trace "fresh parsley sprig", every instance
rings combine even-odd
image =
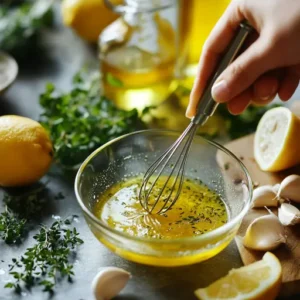
[[[74,216],[65,220],[60,220],[56,221],[48,228],[44,226],[41,227],[39,233],[34,236],[35,244],[31,247],[27,249],[20,259],[13,258],[10,267],[10,274],[14,277],[14,282],[10,282],[5,285],[6,288],[13,288],[17,292],[21,292],[24,287],[28,289],[36,285],[41,285],[44,289],[44,291],[53,292],[56,283],[58,279],[67,278],[70,282],[74,274],[71,254],[75,251],[77,246],[84,242],[79,238],[79,234],[75,228],[70,228],[73,218],[78,216]]]

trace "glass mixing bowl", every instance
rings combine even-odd
[[[209,259],[224,249],[233,239],[245,214],[249,208],[252,196],[252,183],[249,175],[242,162],[229,151],[216,143],[203,138],[195,135],[190,151],[186,167],[186,176],[192,179],[199,179],[209,187],[217,192],[225,203],[227,207],[229,218],[228,222],[220,227],[202,235],[167,240],[151,238],[134,237],[111,228],[106,224],[98,219],[93,213],[93,209],[101,194],[112,185],[128,178],[144,174],[153,161],[179,137],[179,133],[159,130],[147,130],[137,132],[120,137],[106,144],[95,151],[83,162],[77,174],[75,182],[75,191],[78,202],[82,209],[87,223],[97,239],[118,255],[126,259],[140,263],[159,266],[176,266],[192,264]]]

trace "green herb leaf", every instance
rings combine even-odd
[[[112,74],[111,73],[107,73],[106,78],[107,83],[110,85],[114,87],[123,87],[123,82]]]
[[[24,232],[26,221],[25,219],[21,219],[11,211],[7,208],[6,207],[6,211],[1,213],[0,216],[0,238],[9,244],[16,243],[20,242]]]
[[[132,132],[138,129],[145,128],[145,124],[141,120],[136,109],[129,111],[119,109],[109,100],[101,95],[100,91],[99,76],[80,72],[74,76],[72,89],[66,93],[58,92],[55,88],[53,84],[48,84],[45,91],[40,97],[40,101],[43,111],[40,117],[40,121],[50,134],[55,150],[55,158],[58,163],[64,167],[69,168],[75,168],[93,151],[100,146],[111,140],[124,134]]]
[[[7,285],[6,283],[4,287],[7,288],[13,288],[14,287],[14,283],[10,282],[7,283]]]
[[[34,222],[39,222],[43,211],[49,202],[48,192],[45,184],[39,183],[29,188],[21,188],[14,191],[14,194],[4,193],[3,202],[6,206],[6,210],[0,214],[0,236],[7,244],[16,243],[21,243],[25,235],[31,228]],[[55,199],[64,199],[62,193],[58,193],[58,195],[53,197]]]
[[[26,249],[25,253],[18,259],[13,258],[10,267],[10,273],[13,277],[14,281],[10,282],[5,285],[6,288],[14,288],[16,292],[20,292],[23,288],[23,284],[28,289],[36,285],[39,285],[43,287],[45,291],[52,293],[58,277],[62,278],[66,277],[70,281],[74,274],[72,256],[77,246],[84,242],[79,238],[79,234],[75,228],[69,229],[67,224],[71,224],[73,218],[69,218],[71,219],[55,221],[50,228],[42,226],[39,232],[34,236],[35,244],[31,247]]]

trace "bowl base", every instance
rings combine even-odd
[[[197,253],[193,253],[192,255],[178,256],[169,256],[171,257],[163,256],[155,256],[139,254],[128,250],[117,247],[113,245],[104,239],[102,238],[99,240],[108,248],[113,252],[119,256],[125,259],[136,263],[153,266],[162,267],[175,267],[195,264],[209,259],[215,256],[228,246],[232,239],[227,239],[212,249],[204,251]]]

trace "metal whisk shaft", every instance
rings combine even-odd
[[[211,95],[211,90],[215,81],[225,69],[234,59],[237,55],[246,38],[253,28],[246,22],[241,22],[239,30],[224,54],[216,70],[205,89],[198,104],[196,116],[192,120],[190,124],[172,146],[163,153],[150,167],[145,174],[142,183],[139,193],[139,200],[144,209],[150,213],[154,212],[159,214],[164,213],[170,209],[176,202],[180,194],[182,187],[184,178],[185,168],[190,148],[195,134],[198,127],[204,124],[207,120],[213,114],[216,109],[218,104],[214,101]],[[169,175],[163,185],[160,189],[154,201],[150,201],[156,186],[162,175],[167,174]],[[169,174],[166,171],[171,160],[175,157],[178,152],[179,154]],[[168,186],[169,183],[176,169],[177,171],[171,187]],[[184,143],[182,148],[180,146]],[[153,182],[149,181],[153,179]],[[161,205],[157,205],[161,202]]]

